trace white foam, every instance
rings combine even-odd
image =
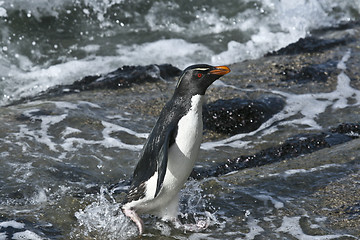
[[[256,194],[258,195],[254,195],[253,197],[264,202],[265,203],[267,203],[269,201],[273,204],[276,209],[279,209],[284,207],[284,203],[278,200],[277,200],[273,197],[268,194]]]
[[[360,91],[352,87],[350,78],[345,74],[344,70],[346,70],[346,62],[351,56],[351,51],[349,50],[344,55],[342,59],[338,64],[338,68],[342,70],[337,79],[337,87],[331,92],[324,93],[300,94],[296,94],[275,90],[273,91],[257,89],[256,91],[270,92],[284,97],[286,103],[284,109],[265,122],[257,129],[253,132],[235,135],[223,140],[212,142],[206,142],[201,145],[201,148],[205,150],[211,150],[223,146],[238,148],[245,148],[250,146],[251,142],[242,139],[248,136],[252,136],[260,133],[260,136],[264,136],[271,133],[275,132],[279,126],[285,126],[296,127],[301,126],[309,130],[320,130],[324,127],[319,124],[317,118],[328,108],[339,109],[347,107],[355,107],[360,106]],[[245,90],[233,86],[229,87],[243,91]]]
[[[57,125],[66,119],[70,111],[75,111],[80,107],[85,105],[94,108],[100,108],[100,106],[91,102],[79,101],[78,103],[74,103],[58,101],[49,101],[64,113],[57,115],[39,115],[39,116],[32,114],[40,110],[36,108],[23,111],[23,115],[28,117],[33,121],[39,120],[40,124],[40,128],[35,128],[31,125],[20,124],[18,132],[12,134],[18,141],[15,143],[22,146],[24,152],[28,151],[28,144],[21,139],[29,139],[45,145],[52,151],[57,152],[67,152],[76,151],[84,145],[100,145],[108,148],[117,147],[115,148],[125,149],[133,151],[138,151],[142,149],[142,144],[128,144],[115,137],[110,136],[114,133],[119,132],[123,132],[138,138],[146,139],[149,133],[139,133],[125,127],[104,121],[101,122],[104,128],[101,132],[103,139],[99,140],[91,140],[73,136],[70,135],[76,133],[81,133],[81,130],[67,126],[65,128],[61,133],[61,138],[62,142],[56,142],[52,140],[57,138],[57,136],[53,136],[49,130],[51,126]],[[63,154],[58,157],[62,159],[66,157],[66,154]],[[30,106],[34,103],[26,105]]]
[[[78,129],[77,129],[70,127],[66,127],[64,131],[61,132],[61,134],[64,138],[65,137],[71,134],[75,133],[79,133],[82,132]]]
[[[149,64],[154,64],[171,63],[178,66],[182,67],[182,68],[197,62],[210,63],[211,61],[211,55],[214,53],[208,48],[200,43],[190,43],[182,39],[164,39],[138,45],[127,46],[123,45],[118,45],[117,47],[118,59],[124,63],[128,63],[144,65]]]
[[[81,49],[88,53],[93,53],[97,52],[100,48],[101,46],[97,44],[89,44],[91,45],[87,45],[80,48]]]
[[[109,119],[116,119],[122,121],[130,120],[131,119],[118,114],[114,115],[105,116]]]
[[[18,222],[13,220],[10,221],[0,222],[0,229],[2,228],[6,228],[10,227],[18,229],[21,229],[25,227],[25,224],[23,223]]]
[[[256,219],[252,219],[252,218],[247,221],[247,225],[250,231],[246,234],[245,239],[250,240],[255,239],[255,237],[261,235],[265,230],[261,227],[258,225],[260,221]]]
[[[56,147],[56,143],[52,142],[53,137],[49,135],[48,136],[48,131],[51,125],[53,125],[62,121],[66,118],[67,114],[61,114],[63,115],[53,116],[43,116],[39,117],[41,120],[40,129],[38,130],[30,130],[28,126],[24,125],[19,125],[20,129],[18,133],[14,133],[14,134],[19,140],[22,138],[27,138],[33,140],[34,140],[47,146],[52,151],[57,152],[58,150]]]
[[[0,232],[0,240],[7,240],[7,236],[6,233],[2,232]]]
[[[78,104],[73,103],[69,102],[61,101],[50,101],[50,103],[54,104],[56,108],[67,110],[72,110],[78,109]],[[69,111],[65,111],[67,112]]]
[[[171,227],[167,224],[166,223],[161,221],[162,222],[156,222],[154,227],[154,229],[156,229],[160,231],[161,233],[161,235],[166,236],[171,236]]]
[[[101,108],[101,106],[97,104],[91,102],[85,101],[78,101],[76,102],[80,105],[78,106],[86,105],[92,108],[102,109]]]
[[[48,198],[44,189],[38,189],[37,193],[35,193],[31,200],[32,203],[37,204],[44,203],[48,201]]]
[[[138,151],[142,149],[142,145],[137,145],[127,144],[123,142],[119,139],[111,136],[112,133],[119,132],[125,132],[136,137],[141,138],[147,138],[148,133],[138,133],[130,129],[117,125],[104,121],[102,121],[104,128],[102,132],[103,140],[89,140],[81,138],[74,137],[66,138],[60,146],[65,150],[70,152],[71,151],[77,151],[78,148],[84,145],[101,145],[107,148],[117,147],[115,148],[125,149],[133,151]],[[76,148],[74,147],[76,144]]]
[[[210,240],[217,240],[217,238],[215,238],[211,237],[211,234],[207,233],[192,233],[191,235],[186,238],[186,239],[193,240],[201,240],[205,239]]]
[[[254,59],[260,57],[267,52],[277,50],[306,36],[311,29],[327,26],[333,23],[333,19],[329,16],[327,6],[320,4],[318,1],[294,0],[288,1],[262,1],[262,8],[266,11],[272,14],[254,14],[249,17],[247,12],[239,13],[235,19],[243,19],[243,21],[237,23],[238,29],[245,31],[255,31],[250,40],[244,43],[233,40],[228,43],[227,50],[212,57],[212,63],[230,63],[239,62],[248,59]],[[274,31],[274,26],[281,28]]]
[[[1,7],[4,3],[4,1],[0,1],[0,17],[7,17],[7,12],[5,8]]]
[[[41,240],[44,238],[42,238],[38,235],[35,233],[28,230],[26,230],[26,231],[14,233],[12,239],[15,240]]]
[[[298,40],[308,34],[310,30],[333,25],[342,21],[349,21],[353,15],[348,9],[360,12],[360,7],[357,0],[342,1],[324,0],[320,2],[315,0],[296,0],[280,1],[270,0],[262,1],[258,8],[242,10],[238,13],[224,14],[219,8],[194,9],[194,19],[188,21],[170,13],[183,10],[183,6],[178,3],[153,2],[149,11],[145,13],[144,22],[141,26],[129,24],[125,30],[117,30],[118,24],[109,18],[109,12],[115,4],[123,4],[123,0],[109,0],[102,2],[95,0],[76,1],[70,0],[59,1],[45,0],[10,0],[0,2],[0,17],[6,14],[7,9],[25,11],[30,17],[34,17],[40,21],[43,16],[57,16],[68,6],[79,6],[84,7],[85,15],[96,14],[99,26],[98,30],[100,35],[106,39],[83,46],[79,43],[75,42],[70,50],[81,50],[92,56],[81,59],[71,56],[57,56],[41,66],[30,61],[29,56],[23,56],[18,49],[11,49],[14,53],[17,63],[11,63],[6,54],[0,57],[0,75],[3,79],[2,87],[4,91],[0,100],[0,106],[12,100],[35,95],[53,86],[61,84],[69,84],[87,75],[93,75],[109,72],[123,65],[167,63],[183,68],[193,63],[228,64],[245,60],[257,58],[270,51],[276,50]],[[135,44],[124,43],[117,46],[117,56],[109,56],[107,51],[101,52],[103,45],[112,42],[105,37],[120,33],[142,31],[143,27],[153,33],[164,30],[170,37],[155,39],[150,42],[139,42]],[[238,39],[237,34],[226,38],[227,42],[220,38],[213,43],[209,43],[208,36],[228,35],[232,32],[240,33],[244,39]],[[123,14],[131,19],[139,13],[134,10]],[[49,62],[57,62],[60,58],[64,62],[48,66]],[[5,53],[9,51],[8,46],[2,46]],[[36,48],[33,55],[42,55]],[[218,49],[211,45],[220,46]],[[34,41],[34,45],[39,44]]]
[[[308,240],[322,240],[337,239],[341,237],[344,237],[344,235],[315,235],[315,236],[304,233],[300,225],[300,222],[301,216],[290,217],[284,216],[283,219],[282,224],[277,230],[276,228],[276,232],[282,232],[287,233],[291,235],[297,239]]]
[[[28,17],[34,17],[39,21],[41,21],[41,17],[46,16],[52,16],[57,17],[59,13],[59,9],[61,9],[69,3],[73,2],[73,0],[53,1],[55,0],[6,0],[8,1],[4,1],[3,7],[7,9],[15,9],[26,12]]]
[[[112,138],[110,136],[111,133],[120,131],[125,132],[131,135],[133,135],[139,138],[147,138],[149,134],[147,133],[138,133],[130,129],[114,124],[104,121],[102,121],[102,125],[106,128],[103,131],[103,133],[104,137],[108,138]]]
[[[341,60],[337,65],[337,68],[342,70],[346,70],[346,63],[349,59],[351,55],[351,50],[348,50],[346,54],[345,54]]]
[[[324,165],[308,169],[292,169],[285,171],[282,175],[285,177],[292,176],[292,175],[308,173],[319,171],[330,168],[341,167],[341,165],[339,164],[326,164]]]
[[[90,57],[80,60],[70,60],[66,62],[46,67],[35,66],[28,71],[24,71],[13,65],[10,69],[5,77],[5,83],[4,94],[7,97],[3,101],[36,95],[38,93],[56,85],[63,84],[71,84],[76,80],[80,80],[85,76],[106,73],[112,71],[122,65],[125,65],[117,57]]]

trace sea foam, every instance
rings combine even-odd
[[[11,36],[11,28],[4,22],[3,31],[8,40],[0,43],[0,95],[0,106],[28,95],[32,96],[55,85],[69,84],[85,76],[109,72],[124,65],[170,63],[182,69],[193,63],[229,64],[259,57],[270,51],[277,50],[306,36],[314,29],[333,26],[341,22],[353,20],[353,12],[360,12],[360,6],[356,0],[338,2],[333,0],[312,1],[300,0],[278,1],[272,0],[253,2],[253,5],[243,6],[233,5],[233,11],[228,11],[228,5],[220,4],[216,6],[194,4],[191,10],[179,3],[157,1],[146,3],[141,11],[134,5],[128,2],[126,11],[122,8],[124,0],[112,0],[101,2],[94,0],[73,0],[59,1],[43,0],[37,1],[11,0],[9,1],[0,1],[0,18],[10,14],[13,18],[17,11],[25,12],[29,20],[33,18],[40,23],[44,17],[52,17],[61,24],[78,11],[77,8],[83,8],[79,21],[84,21],[83,29],[73,29],[71,34],[80,34],[81,38],[72,35],[68,49],[63,49],[61,40],[50,35],[42,36],[53,43],[52,49],[44,52],[42,42],[37,39],[31,39],[25,34]],[[22,48],[28,48],[31,54],[23,53]]]

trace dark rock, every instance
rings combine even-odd
[[[357,138],[360,137],[360,124],[358,123],[342,123],[337,127],[332,129],[331,131],[334,132],[344,134],[353,138]]]
[[[88,76],[84,77],[84,78],[69,85],[61,85],[53,87],[35,96],[23,98],[10,104],[10,105],[14,105],[29,101],[39,100],[71,93],[77,93],[81,91],[100,89],[115,89],[131,87],[134,84],[141,84],[147,82],[155,82],[161,80],[169,80],[180,75],[181,74],[181,70],[169,64],[156,65],[152,64],[153,65],[139,66],[124,66],[104,75]]]
[[[360,136],[348,136],[355,128],[359,132],[360,124],[342,124],[337,127],[332,129],[328,132],[308,134],[303,134],[295,136],[289,139],[283,144],[277,147],[268,148],[250,156],[243,156],[233,159],[229,159],[225,162],[209,168],[208,169],[202,168],[195,168],[191,175],[192,178],[199,179],[210,177],[215,177],[243,169],[260,166],[296,157],[304,154],[308,154],[324,148],[329,148],[329,147],[347,142]]]
[[[310,37],[301,38],[296,42],[288,45],[287,47],[282,48],[277,51],[274,51],[267,54],[265,56],[291,55],[292,55],[304,53],[308,53],[321,52],[332,48],[341,45],[345,45],[350,42],[354,40],[350,38],[332,39],[321,39],[316,37],[308,36]]]
[[[342,206],[342,209],[341,210],[348,215],[349,215],[350,218],[359,218],[360,214],[360,201],[354,205],[350,206]]]
[[[341,22],[338,24],[329,26],[316,29],[312,31],[312,34],[321,34],[319,35],[325,34],[330,31],[334,31],[351,29],[355,27],[360,25],[360,20],[353,20],[351,21],[345,21]]]
[[[203,117],[205,129],[208,129],[220,133],[231,135],[253,131],[260,127],[264,122],[283,109],[285,102],[281,97],[266,97],[258,100],[247,100],[238,98],[229,100],[218,100],[205,106],[203,112]]]
[[[21,121],[27,121],[31,120],[34,121],[38,121],[40,120],[39,116],[48,116],[52,114],[52,111],[48,110],[36,109],[36,110],[20,114],[19,116],[16,116],[16,120]]]
[[[74,82],[71,86],[72,89],[86,90],[101,89],[115,89],[120,88],[129,87],[133,84],[139,84],[145,82],[154,82],[160,80],[166,80],[180,75],[181,70],[169,64],[165,64],[161,65],[134,66],[124,66],[118,69],[103,76],[89,76],[79,81]]]
[[[332,60],[319,64],[314,64],[304,67],[298,71],[296,69],[283,66],[276,66],[281,69],[279,73],[278,74],[283,76],[282,82],[283,81],[294,81],[298,83],[315,82],[326,82],[332,72],[336,71],[337,62]]]

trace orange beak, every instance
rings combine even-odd
[[[230,72],[230,69],[226,66],[216,66],[215,69],[210,71],[211,74],[220,75],[224,75]]]

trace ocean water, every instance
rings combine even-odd
[[[169,63],[182,68],[194,63],[227,64],[257,58],[270,51],[277,50],[306,36],[314,29],[335,26],[340,23],[358,19],[360,9],[359,0],[338,1],[334,0],[295,0],[281,1],[277,0],[207,1],[196,1],[108,0],[104,1],[96,0],[8,0],[0,2],[0,106],[22,97],[34,95],[54,85],[68,84],[85,76],[108,72],[122,65],[153,64]]]
[[[87,75],[109,72],[123,65],[170,63],[182,69],[191,63],[229,64],[260,57],[267,52],[279,49],[308,35],[314,30],[336,26],[341,23],[359,20],[360,4],[358,0],[339,1],[331,0],[316,1],[312,0],[215,1],[75,0],[0,0],[0,106],[0,221],[0,240],[15,239],[130,239],[137,235],[137,228],[118,211],[143,143],[157,118],[143,113],[135,105],[151,100],[155,94],[161,95],[172,91],[174,82],[162,82],[155,86],[148,86],[149,93],[123,88],[117,91],[87,92],[9,106],[4,105],[25,96],[33,96],[54,85],[69,84]],[[184,231],[150,216],[144,216],[146,232],[142,239],[307,239],[311,240],[334,239],[360,239],[341,229],[329,227],[327,216],[315,214],[308,206],[319,204],[313,194],[319,188],[360,171],[360,161],[344,160],[340,162],[320,162],[313,166],[297,165],[287,168],[267,166],[218,177],[188,181],[181,193],[180,213],[184,223],[204,222],[209,226],[205,231],[195,232]],[[354,87],[347,71],[349,62],[358,56],[347,48],[341,55],[337,64],[334,88],[328,91],[318,88],[309,93],[299,93],[290,89],[245,89],[229,81],[217,81],[213,88],[257,95],[273,94],[284,99],[285,107],[253,132],[203,142],[197,167],[204,167],[261,147],[264,142],[279,144],[290,136],[303,132],[319,132],[340,122],[357,122],[360,103],[360,90]]]

